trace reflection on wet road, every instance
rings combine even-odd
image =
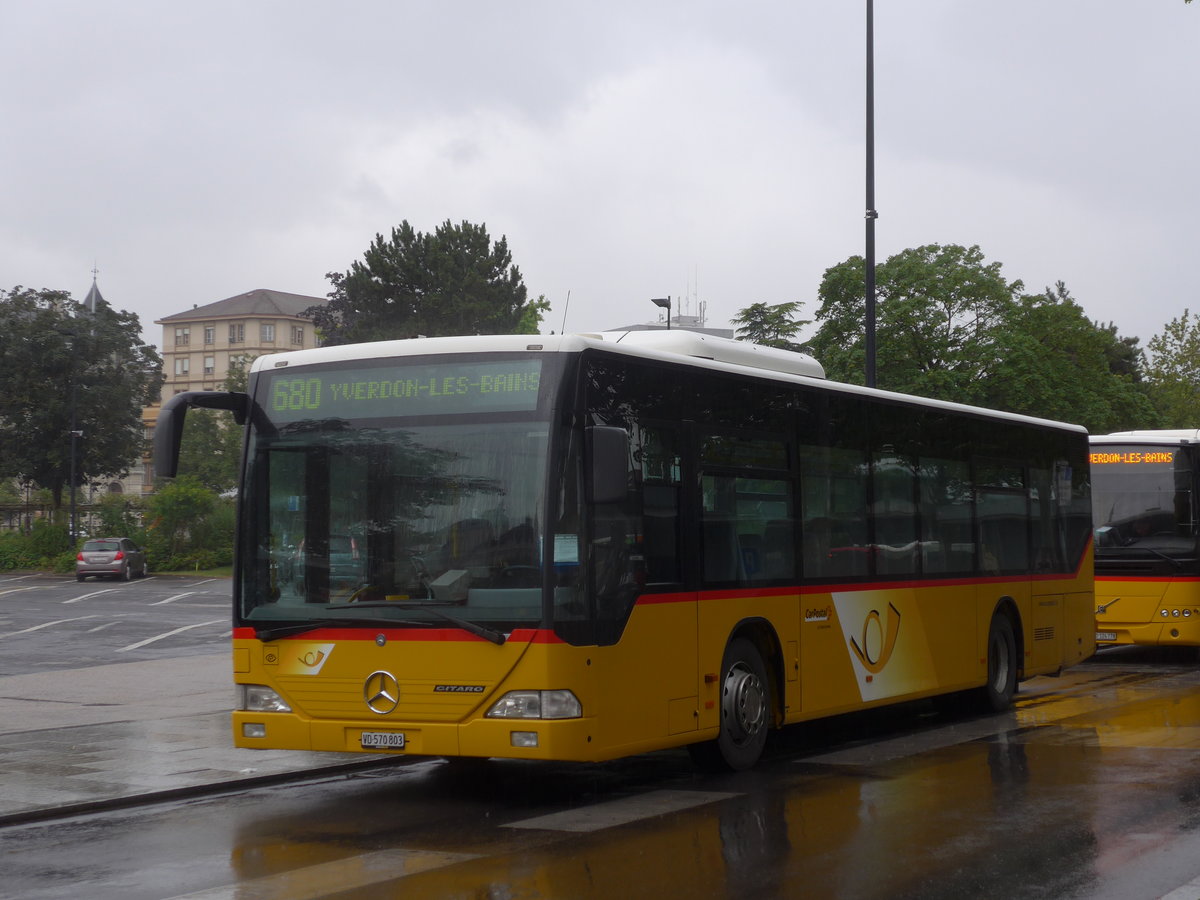
[[[696,775],[682,753],[661,753],[603,766],[562,766],[500,761],[476,764],[418,761],[365,775],[252,791],[228,797],[0,832],[7,889],[27,898],[63,896],[71,884],[87,883],[90,897],[289,898],[670,898],[1160,898],[1200,876],[1200,673],[1192,660],[1110,652],[1058,679],[1039,679],[1024,686],[1016,709],[1006,715],[955,718],[921,705],[789,730],[758,771],[722,777]],[[1200,896],[1188,887],[1177,896]]]

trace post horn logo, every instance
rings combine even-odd
[[[878,674],[888,662],[894,650],[900,625],[900,612],[889,602],[886,626],[881,622],[880,612],[872,609],[864,621],[861,646],[854,638],[849,639],[851,648],[865,669],[872,674]],[[869,638],[873,628],[879,631],[882,638],[877,654],[873,655]]]
[[[389,672],[380,669],[368,676],[364,684],[363,696],[367,706],[373,712],[380,715],[385,715],[392,712],[397,708],[399,701],[399,686],[396,677]]]

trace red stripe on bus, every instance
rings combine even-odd
[[[375,635],[382,634],[390,641],[431,642],[478,642],[487,640],[459,629],[381,628],[377,626],[355,628],[343,627],[329,627],[316,629],[297,635],[282,637],[277,640],[306,642],[319,641],[375,641]],[[522,643],[562,643],[561,639],[549,629],[523,628],[513,630],[505,642]],[[232,638],[246,640],[256,638],[255,628],[242,626],[233,629]]]

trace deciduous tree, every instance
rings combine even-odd
[[[987,262],[978,247],[932,245],[899,252],[877,268],[877,382],[884,389],[1079,423],[1096,432],[1154,426],[1158,421],[1145,384],[1140,384],[1135,341],[1118,337],[1115,329],[1089,321],[1062,283],[1040,295],[1026,295],[1021,281],[1004,279],[999,262]],[[808,346],[833,380],[864,383],[865,278],[862,258],[856,257],[826,271],[821,287],[820,330]]]
[[[1186,308],[1182,315],[1168,322],[1162,332],[1149,340],[1147,346],[1149,358],[1146,374],[1155,404],[1161,414],[1164,427],[1181,428],[1200,428],[1200,314],[1193,314]]]
[[[1024,286],[1020,280],[1009,282],[1001,275],[999,262],[986,262],[979,247],[929,245],[900,252],[876,268],[877,304],[876,309],[877,383],[880,388],[968,403],[981,403],[985,393],[985,384],[1000,362],[995,332]],[[809,347],[831,378],[861,384],[865,382],[865,287],[864,260],[857,256],[827,270],[819,290],[821,305],[815,317],[822,325]]]
[[[161,359],[155,349],[141,341],[138,316],[103,304],[90,314],[66,292],[18,288],[0,292],[0,396],[0,477],[23,478],[51,491],[55,508],[61,508],[64,489],[69,487],[72,464],[71,431],[77,432],[74,460],[76,486],[98,478],[123,477],[142,453],[144,443],[141,408],[157,397],[162,382]]]

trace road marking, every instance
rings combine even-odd
[[[554,830],[576,832],[591,832],[740,796],[736,793],[660,790],[645,794],[510,823],[505,826],[511,828]]]
[[[39,586],[32,586],[28,587],[23,587],[4,590],[0,590],[0,595],[4,595],[27,591],[35,590],[39,589]]]
[[[318,864],[259,878],[177,896],[169,900],[233,900],[250,897],[260,900],[316,900],[331,894],[370,887],[425,871],[479,858],[478,854],[453,853],[419,850],[391,849],[353,856],[340,860]]]
[[[88,630],[88,633],[93,633],[101,631],[118,624],[116,621],[111,621],[95,627]]]
[[[73,604],[89,598],[116,591],[116,588],[109,588],[96,591],[63,601],[64,604]]]
[[[1158,899],[1160,900],[1197,900],[1200,896],[1200,877],[1197,877],[1176,889]]]
[[[225,619],[220,619],[180,627],[173,630],[144,640],[117,650],[115,652],[121,653],[137,649],[152,643],[162,640],[191,629],[224,623]]]
[[[160,605],[164,605],[194,594],[197,592],[187,592],[180,594],[149,604],[153,606]]]
[[[61,624],[89,619],[96,618],[96,615],[86,615],[88,616],[77,617],[47,622],[28,628],[17,631],[0,634],[0,638],[9,637],[28,633],[56,625]]]

